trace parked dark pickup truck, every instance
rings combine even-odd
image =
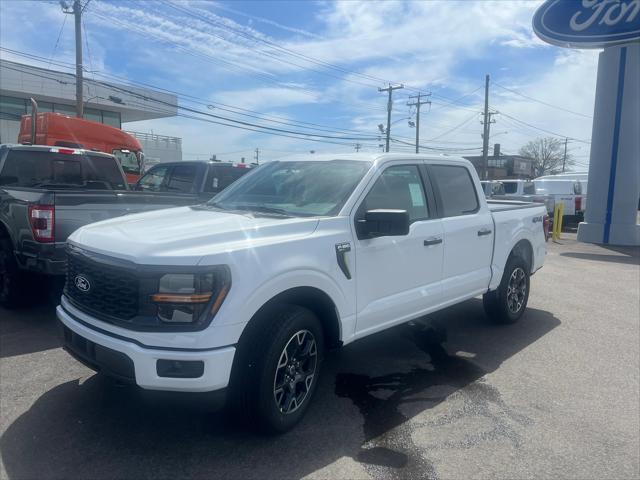
[[[98,152],[70,148],[43,146],[0,145],[0,304],[6,306],[18,304],[25,296],[29,273],[63,276],[66,269],[65,243],[68,236],[83,225],[127,214],[157,209],[201,203],[215,195],[216,191],[206,191],[207,181],[214,185],[213,177],[189,176],[194,164],[185,161],[186,171],[181,164],[160,165],[156,167],[172,172],[171,176],[162,175],[162,182],[167,182],[168,189],[155,194],[153,188],[136,191],[129,190],[124,173],[114,156]],[[141,181],[148,182],[150,170]],[[241,168],[242,174],[249,169]],[[203,167],[196,165],[198,172]],[[199,162],[204,166],[210,162]],[[217,186],[225,183],[219,180]]]
[[[134,190],[146,192],[153,192],[159,195],[163,194],[174,198],[178,195],[185,198],[193,199],[193,203],[204,203],[249,171],[252,165],[241,163],[231,163],[215,161],[181,161],[156,164],[134,185]]]

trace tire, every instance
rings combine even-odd
[[[20,271],[13,252],[12,243],[10,239],[6,237],[0,237],[0,305],[6,308],[13,308],[22,304],[24,299],[23,290],[25,286],[24,278],[26,273]]]
[[[525,260],[518,256],[510,256],[507,262],[500,285],[497,290],[486,293],[483,297],[483,305],[486,313],[494,322],[502,324],[509,324],[517,322],[525,311],[527,305],[530,287],[530,281],[529,266]]]
[[[283,433],[291,429],[303,418],[317,387],[324,348],[324,341],[321,323],[313,312],[305,308],[293,305],[282,305],[255,326],[248,326],[247,336],[239,347],[238,362],[234,367],[230,385],[235,412],[251,426],[267,433]]]

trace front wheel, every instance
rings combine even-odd
[[[281,433],[290,430],[302,419],[310,403],[317,386],[324,345],[322,328],[320,322],[313,312],[305,308],[292,305],[286,305],[279,309],[247,338],[243,350],[240,354],[243,358],[235,373],[239,378],[232,379],[240,390],[241,404],[245,412],[240,412],[255,425],[260,426],[262,430],[272,433]]]
[[[509,258],[500,284],[497,290],[486,293],[483,297],[483,303],[485,311],[490,318],[498,323],[508,324],[509,323],[514,323],[520,319],[526,308],[528,300],[530,285],[530,279],[529,268],[525,260],[518,256],[514,256]]]

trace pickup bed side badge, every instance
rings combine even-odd
[[[352,279],[346,260],[346,253],[351,251],[351,247],[349,241],[344,243],[340,243],[335,245],[336,254],[337,262],[341,270],[347,279]]]

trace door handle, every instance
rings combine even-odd
[[[486,228],[479,230],[477,233],[478,236],[482,236],[489,235],[492,233],[492,230],[487,228]]]
[[[432,238],[424,240],[424,246],[429,246],[439,244],[443,242],[442,238],[438,238],[434,237],[435,238]]]

